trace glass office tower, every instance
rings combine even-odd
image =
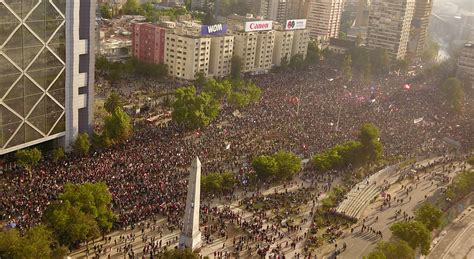
[[[94,42],[95,4],[88,0],[5,0],[0,3],[0,155],[57,138],[67,148],[80,131],[89,131],[92,121],[93,94]]]

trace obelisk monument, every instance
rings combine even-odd
[[[179,243],[179,248],[190,248],[194,250],[201,247],[201,233],[199,229],[200,198],[201,169],[201,163],[198,157],[196,157],[193,162],[191,167],[190,174],[186,204],[184,218],[183,227],[180,238]]]

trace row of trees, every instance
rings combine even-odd
[[[369,259],[410,259],[415,258],[416,251],[420,251],[422,255],[427,255],[429,252],[431,241],[431,232],[440,226],[443,218],[443,212],[438,208],[429,203],[428,202],[415,211],[415,220],[397,222],[390,227],[393,236],[392,240],[386,242],[382,241],[377,246],[367,257]]]
[[[64,187],[64,191],[58,196],[58,201],[51,204],[46,210],[43,216],[43,223],[37,226],[31,228],[22,236],[17,229],[8,230],[0,232],[0,258],[64,258],[72,247],[80,242],[99,237],[103,233],[110,231],[116,219],[115,215],[110,208],[112,197],[106,185],[103,183],[76,185],[68,183]]]
[[[474,170],[469,170],[471,171],[465,171],[460,173],[454,177],[452,184],[449,185],[448,188],[445,193],[445,197],[451,201],[453,203],[454,203],[462,199],[469,194],[474,191]]]
[[[262,155],[254,158],[252,162],[252,166],[255,171],[257,178],[265,181],[268,180],[274,180],[276,181],[289,179],[298,172],[302,169],[301,163],[301,159],[293,153],[282,150],[272,155]]]
[[[350,165],[354,166],[354,167],[377,162],[383,156],[383,147],[380,141],[380,135],[379,130],[373,123],[366,123],[361,127],[357,141],[349,141],[343,144],[335,146],[321,153],[315,155],[312,159],[312,163],[319,172],[326,172],[330,170],[345,168]]]
[[[168,74],[168,67],[164,64],[153,64],[144,62],[139,60],[135,58],[131,58],[124,62],[110,62],[103,56],[99,56],[96,61],[96,69],[108,80],[113,84],[120,80],[124,78],[128,78],[135,75],[155,79],[161,79],[165,78]]]
[[[227,171],[222,173],[210,173],[206,175],[201,177],[201,187],[203,192],[207,194],[221,194],[229,191],[233,189],[236,180],[234,174]]]
[[[254,83],[241,80],[237,80],[231,81],[227,80],[221,81],[201,79],[197,79],[195,83],[203,86],[203,92],[197,93],[195,86],[184,87],[178,88],[175,92],[175,100],[172,106],[173,107],[172,118],[177,124],[189,129],[195,129],[208,126],[218,115],[220,111],[222,103],[226,101],[230,105],[237,108],[244,108],[251,104],[259,101],[261,97],[262,93],[261,89],[257,87]]]

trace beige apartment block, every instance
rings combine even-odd
[[[406,57],[411,25],[415,4],[415,0],[372,0],[369,16],[369,24],[367,38],[367,46],[372,49],[380,48],[386,50],[392,59],[403,59]]]
[[[265,73],[269,71],[272,67],[273,57],[273,52],[275,44],[275,31],[271,30],[272,31],[259,31],[257,34],[257,43],[256,50],[255,63],[254,72],[259,73]]]
[[[222,78],[230,74],[231,70],[231,61],[233,54],[234,40],[234,36],[228,35],[223,36],[215,36],[211,38],[211,47],[209,69],[209,74],[214,77]]]
[[[290,60],[292,56],[292,48],[294,40],[294,31],[281,31],[277,30],[276,32],[275,30],[275,41],[273,55],[273,64],[279,67],[286,58],[286,64],[289,64]]]
[[[187,80],[194,80],[197,73],[202,71],[206,77],[209,73],[209,67],[211,48],[211,37],[201,37],[180,35],[169,33],[167,32],[165,42],[165,64],[168,65],[169,75],[176,78]]]
[[[256,32],[247,32],[233,31],[234,41],[234,54],[241,58],[242,62],[242,73],[253,72],[255,65],[256,53],[257,49],[258,33]]]
[[[428,31],[429,22],[433,5],[433,0],[415,0],[415,7],[411,25],[410,36],[408,47],[408,51],[411,56],[414,57],[420,58],[424,50],[426,43],[426,39]]]
[[[310,40],[310,33],[308,29],[303,29],[301,30],[294,30],[293,40],[292,47],[292,52],[291,50],[292,56],[299,54],[303,55],[303,59],[305,59],[307,54],[308,44]]]

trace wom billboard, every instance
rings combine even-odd
[[[202,25],[201,28],[201,35],[222,35],[226,33],[227,31],[227,25],[223,24],[216,24],[214,25]]]
[[[306,28],[306,24],[307,20],[305,19],[295,19],[291,20],[288,20],[286,21],[285,30],[289,30],[304,29]]]
[[[253,21],[251,22],[246,22],[245,25],[245,32],[262,31],[272,30],[273,26],[273,22],[271,21]]]

